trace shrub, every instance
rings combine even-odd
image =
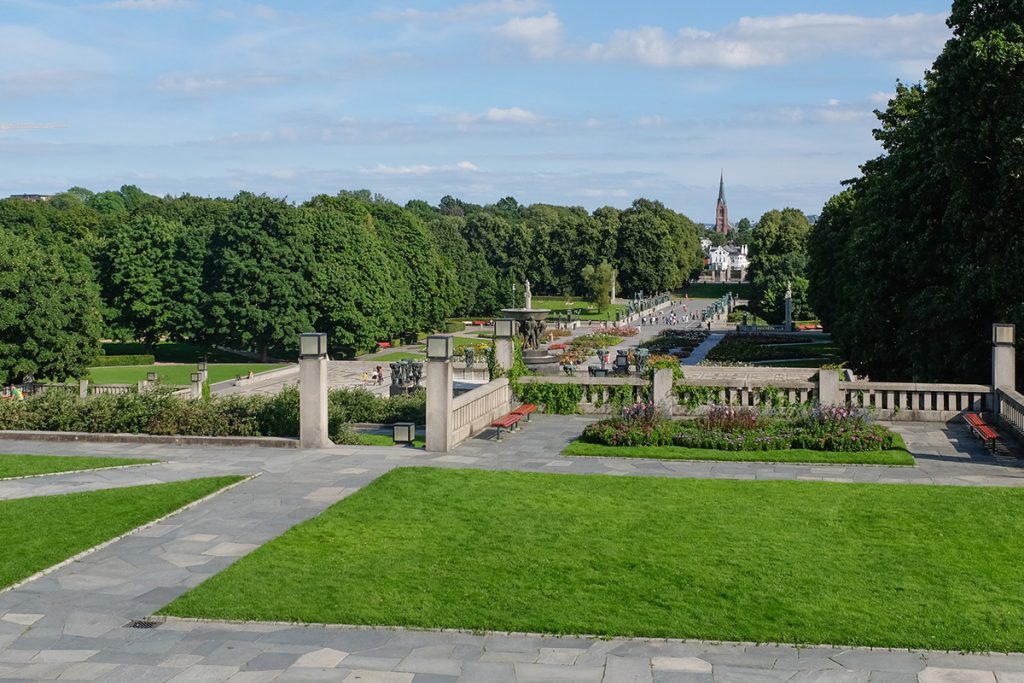
[[[98,367],[128,366],[143,365],[151,365],[155,363],[155,355],[116,355],[110,356],[100,355],[95,360],[93,366]]]
[[[659,354],[650,356],[648,359],[645,374],[645,378],[652,379],[656,369],[672,369],[673,380],[684,379],[684,374],[679,361],[675,356],[669,355]]]
[[[445,333],[454,333],[461,332],[465,330],[465,324],[460,321],[452,321],[450,320],[445,322],[444,329]]]
[[[753,408],[716,405],[711,407],[701,420],[709,429],[726,431],[749,430],[759,428],[759,416],[757,411]]]

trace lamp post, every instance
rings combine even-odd
[[[202,397],[202,375],[198,372],[192,372],[190,377],[191,383],[191,395],[193,399],[198,399]]]
[[[299,360],[300,372],[300,444],[302,448],[319,448],[331,445],[328,434],[327,363],[327,334],[311,332],[300,334],[299,342],[300,356]]]
[[[451,358],[454,353],[454,338],[450,336],[432,335],[426,338],[426,387],[427,391],[426,412],[426,450],[433,452],[449,452],[453,439],[453,395],[454,373]],[[499,326],[497,320],[495,325],[496,333]]]
[[[513,339],[515,332],[515,322],[513,319],[506,318],[495,320],[494,335],[494,359],[497,366],[506,371],[512,368],[514,357],[514,344]]]

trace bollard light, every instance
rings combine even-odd
[[[150,382],[156,382],[158,378],[158,376],[156,372],[148,372],[147,375],[147,381]]]
[[[993,324],[993,344],[1014,344],[1015,326],[1012,324]]]
[[[503,318],[494,320],[494,334],[495,338],[504,339],[512,338],[514,334],[514,319]]]
[[[400,422],[393,425],[393,439],[396,444],[403,443],[407,444],[413,442],[415,437],[415,424],[411,422]]]
[[[192,383],[199,383],[201,380],[201,374],[198,372],[195,372],[191,373],[191,379]]]
[[[437,335],[427,336],[426,343],[426,355],[429,360],[449,360],[454,354],[454,338],[450,336]]]
[[[198,371],[203,372],[207,371],[207,362],[205,361],[200,361],[197,363],[197,367]]]
[[[327,334],[311,332],[300,334],[300,358],[321,358],[327,355]]]

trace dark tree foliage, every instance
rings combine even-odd
[[[753,291],[751,299],[756,313],[772,323],[781,323],[784,318],[784,300],[787,286],[792,288],[794,319],[806,319],[812,315],[807,302],[807,237],[810,230],[810,225],[805,215],[797,209],[788,208],[781,210],[772,210],[762,216],[753,232],[753,240],[750,246],[750,260],[749,273]]]
[[[22,381],[27,375],[58,380],[81,376],[98,354],[101,329],[99,296],[90,265],[81,255],[44,247],[30,239],[0,229],[0,382]]]
[[[995,322],[1024,323],[1024,241],[1019,238],[1024,214],[1024,0],[956,0],[948,22],[954,33],[920,85],[900,85],[885,111],[877,112],[881,125],[874,133],[884,150],[881,156],[865,163],[848,191],[830,201],[810,239],[812,293],[835,337],[857,369],[880,379],[915,379],[923,381],[987,381],[990,362],[990,325]]]

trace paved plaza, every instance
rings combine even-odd
[[[216,681],[484,682],[531,681],[681,682],[686,681],[980,681],[1006,683],[1024,681],[1024,655],[974,655],[870,649],[635,639],[607,639],[274,624],[244,624],[171,620],[150,629],[126,628],[129,622],[146,618],[174,598],[293,525],[311,517],[395,467],[422,466],[639,476],[805,480],[970,486],[1024,486],[1024,469],[1017,459],[992,457],[958,425],[897,424],[920,465],[911,468],[657,461],[559,457],[558,451],[581,431],[588,418],[541,415],[500,442],[475,437],[447,456],[396,448],[338,447],[317,451],[259,448],[193,448],[147,445],[27,442],[5,443],[5,452],[134,456],[160,459],[159,464],[105,471],[55,475],[0,482],[0,499],[162,482],[229,473],[259,475],[196,506],[128,536],[47,575],[0,594],[0,676],[1,680]]]

